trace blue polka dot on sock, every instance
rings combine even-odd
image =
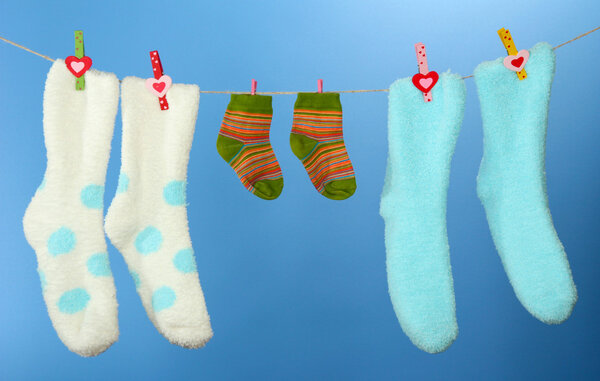
[[[109,262],[108,253],[98,253],[93,255],[88,259],[86,264],[89,272],[94,275],[100,277],[111,276],[111,272]]]
[[[75,235],[73,231],[66,227],[61,227],[53,233],[49,238],[47,242],[47,246],[48,250],[51,255],[56,256],[62,254],[68,253],[74,248],[76,241]]]
[[[90,299],[90,296],[87,291],[82,288],[76,288],[62,294],[57,304],[60,311],[67,314],[73,314],[82,310],[86,307]]]
[[[37,270],[39,277],[42,290],[42,292],[44,292],[46,288],[47,284],[47,280],[45,274],[42,270],[38,268]]]
[[[184,273],[189,273],[196,272],[197,270],[193,249],[192,248],[188,248],[179,251],[175,255],[173,259],[173,263],[178,270]]]
[[[139,253],[146,255],[158,251],[162,243],[162,236],[159,230],[152,226],[148,226],[142,231],[137,235],[135,242],[135,246]]]
[[[128,190],[129,184],[129,177],[123,172],[122,171],[119,175],[117,190],[116,192],[117,194],[126,192]]]
[[[136,289],[138,289],[141,283],[140,277],[138,273],[134,271],[130,271],[130,274],[134,281],[134,282]]]
[[[153,309],[157,312],[171,307],[174,303],[176,299],[176,294],[170,287],[164,286],[155,291],[152,296],[152,303]]]
[[[103,203],[104,187],[100,185],[90,184],[83,188],[80,195],[81,200],[83,204],[89,208],[94,209],[103,209]]]
[[[166,202],[171,205],[176,206],[184,205],[186,201],[186,181],[171,181],[164,187],[163,192],[163,196]]]

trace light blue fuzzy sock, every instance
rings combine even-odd
[[[484,155],[481,164],[477,184],[477,191],[485,209],[492,236],[508,277],[519,300],[530,313],[545,323],[554,324],[561,323],[569,317],[577,298],[577,294],[565,252],[554,228],[548,205],[544,162],[548,107],[555,66],[555,55],[551,46],[546,43],[539,43],[530,50],[530,57],[526,65],[527,79],[518,80],[517,75],[504,67],[501,58],[480,64],[476,69],[474,75],[480,99],[484,133]]]
[[[385,236],[389,293],[397,316],[403,330],[417,347],[431,353],[438,353],[448,348],[457,337],[458,331],[446,225],[446,204],[450,165],[463,116],[465,96],[464,82],[459,75],[443,73],[432,91],[433,101],[428,103],[424,102],[422,93],[413,86],[410,78],[399,79],[390,86],[388,132],[389,148],[387,170],[381,201],[380,215],[385,219]]]

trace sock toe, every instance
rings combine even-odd
[[[324,190],[322,193],[324,196],[334,200],[343,200],[348,198],[352,196],[356,189],[356,181],[354,177],[341,180],[332,181],[325,185]]]
[[[282,191],[283,187],[283,177],[278,179],[270,180],[262,180],[257,182],[253,185],[255,189],[254,194],[259,197],[268,200],[272,200],[278,198]]]
[[[118,326],[110,322],[104,321],[104,318],[99,316],[96,317],[86,316],[80,327],[68,319],[61,322],[55,319],[54,324],[57,332],[61,340],[67,347],[71,351],[83,357],[91,357],[99,355],[108,349],[111,345],[117,341],[119,334]]]
[[[118,337],[118,333],[112,338],[105,337],[98,341],[90,343],[84,337],[81,341],[66,343],[68,342],[64,341],[68,348],[73,352],[83,357],[92,357],[100,355],[116,342]]]
[[[168,339],[170,343],[189,349],[197,349],[205,346],[208,341],[213,337],[213,332],[210,323],[202,324],[195,326],[161,326],[160,329],[161,334]]]
[[[563,287],[563,288],[554,292],[550,295],[539,295],[533,299],[531,296],[525,297],[522,294],[519,298],[521,302],[530,313],[539,320],[547,324],[561,324],[569,318],[577,301],[577,292],[575,286],[572,284]]]
[[[415,330],[407,329],[407,335],[416,347],[431,354],[440,353],[448,349],[458,336],[458,327],[456,321],[451,321],[442,322],[439,324],[434,325],[428,324],[423,324],[419,327],[413,327]]]

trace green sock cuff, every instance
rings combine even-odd
[[[230,102],[227,108],[230,111],[236,111],[258,113],[273,114],[272,103],[272,97],[270,96],[255,95],[243,94],[232,94]]]
[[[340,93],[298,93],[298,97],[293,108],[298,109],[306,109],[328,111],[342,111],[342,108],[340,100]]]

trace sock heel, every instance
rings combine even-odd
[[[290,145],[293,152],[298,159],[301,160],[305,159],[314,149],[318,143],[318,141],[296,133],[290,133]]]
[[[245,144],[241,142],[232,138],[226,137],[219,134],[217,141],[217,150],[220,155],[225,161],[230,162],[240,151]]]

